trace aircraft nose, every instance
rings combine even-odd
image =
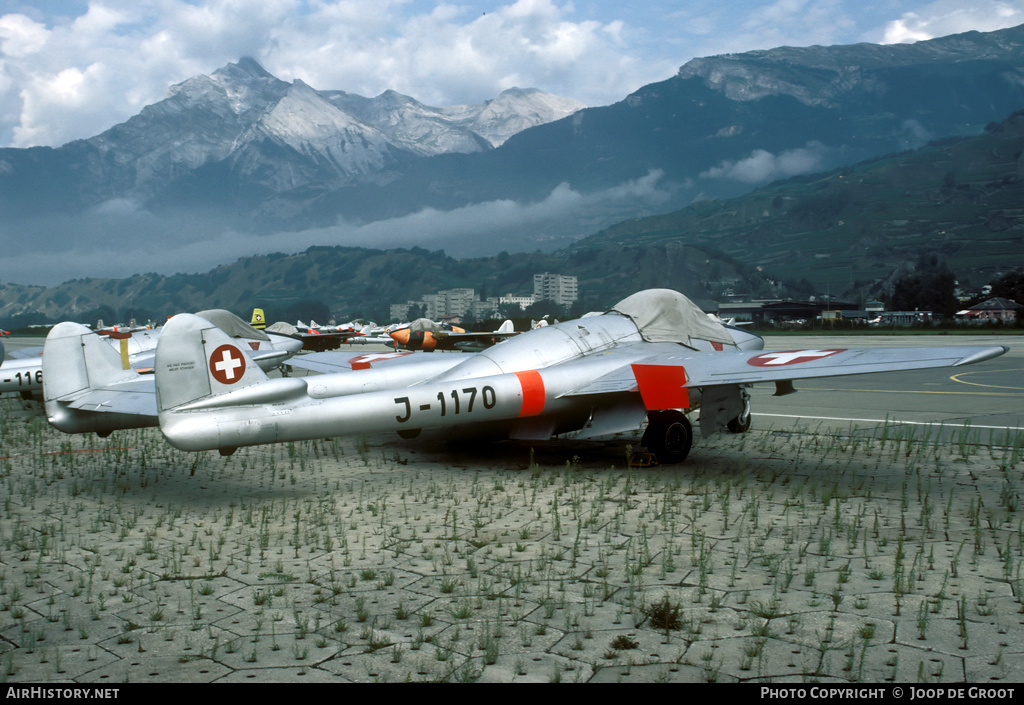
[[[404,328],[391,332],[389,335],[395,343],[401,346],[405,346],[408,344],[410,337],[410,332],[408,328]]]
[[[303,347],[303,343],[301,340],[293,339],[289,339],[283,343],[283,348],[288,352],[294,354],[299,352]]]

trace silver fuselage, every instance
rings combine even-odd
[[[173,370],[206,364],[210,350],[176,350],[162,345],[157,358],[158,391],[161,395],[160,428],[171,445],[184,450],[230,449],[242,446],[386,431],[415,435],[420,429],[441,428],[464,431],[469,427],[501,427],[514,438],[542,438],[580,428],[590,420],[596,403],[608,409],[610,401],[590,395],[575,395],[571,392],[632,362],[669,349],[680,349],[676,343],[645,343],[630,318],[608,313],[555,325],[512,338],[476,354],[444,356],[424,366],[410,365],[403,372],[370,369],[296,379],[271,379],[221,395],[203,396],[204,390],[183,390],[179,384],[162,387],[160,376],[173,377]],[[635,428],[644,412],[633,393],[619,400],[629,411],[620,415]],[[760,339],[740,330],[746,343]],[[700,341],[697,349],[713,350],[711,344]]]

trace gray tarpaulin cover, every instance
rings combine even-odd
[[[232,338],[245,338],[266,341],[270,341],[269,337],[263,332],[256,329],[231,312],[221,309],[214,309],[197,313],[196,315],[208,321],[223,331]]]
[[[688,344],[694,339],[733,344],[733,339],[722,325],[710,319],[704,312],[685,296],[675,291],[666,289],[649,289],[634,294],[619,302],[610,310],[629,317],[637,326],[643,339],[649,342],[671,342]]]
[[[409,323],[407,327],[412,333],[421,332],[439,332],[439,326],[432,320],[425,318],[418,318]]]
[[[286,322],[278,321],[266,328],[264,332],[293,336],[298,334],[298,329],[294,326]]]

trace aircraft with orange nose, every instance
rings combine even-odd
[[[470,332],[460,327],[437,323],[426,318],[420,318],[394,330],[389,333],[395,347],[411,350],[420,350],[428,352],[438,350],[479,351],[517,334],[511,321],[505,321],[498,330],[491,332]]]

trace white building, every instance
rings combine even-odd
[[[461,288],[441,291],[423,296],[420,301],[408,301],[403,304],[392,304],[390,308],[391,320],[409,321],[411,307],[422,307],[425,317],[435,320],[455,316],[461,317],[470,316],[479,319],[497,316],[499,304],[516,304],[523,310],[538,301],[549,300],[563,307],[570,307],[578,298],[577,277],[544,273],[534,275],[534,292],[532,296],[520,296],[510,293],[500,297],[491,297],[484,301],[478,301],[475,290],[468,288]]]
[[[577,277],[557,274],[544,273],[534,275],[534,286],[533,301],[550,300],[563,307],[570,307],[578,299],[578,286]]]
[[[503,296],[499,297],[499,304],[514,304],[519,306],[521,310],[524,310],[535,302],[534,296],[517,296],[510,293]]]
[[[409,320],[409,309],[414,306],[423,308],[425,317],[434,320],[454,316],[463,317],[470,313],[476,300],[475,290],[468,288],[451,289],[423,296],[421,300],[415,301],[408,301],[404,304],[391,304],[390,312],[392,320]]]

